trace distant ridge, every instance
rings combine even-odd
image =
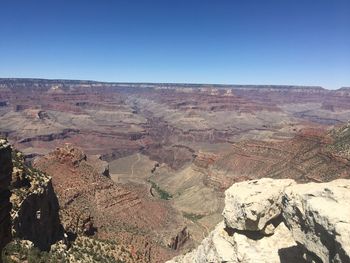
[[[313,86],[291,85],[257,85],[249,84],[245,85],[241,84],[215,84],[207,83],[209,84],[187,83],[167,83],[145,82],[111,82],[88,80],[80,80],[58,79],[27,78],[0,78],[0,84],[12,85],[16,83],[21,84],[27,83],[43,85],[48,84],[52,85],[55,84],[60,84],[73,85],[71,84],[100,85],[122,86],[126,85],[134,87],[156,87],[175,88],[179,87],[192,88],[222,88],[245,89],[253,89],[257,88],[272,89],[303,89],[324,90],[328,90],[320,86]]]

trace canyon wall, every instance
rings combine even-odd
[[[10,212],[11,209],[9,185],[11,180],[12,165],[11,154],[11,148],[9,144],[8,144],[6,140],[0,139],[0,254],[4,247],[11,239],[11,233],[10,229],[11,225]]]
[[[22,152],[14,151],[12,155],[13,165],[11,188],[12,193],[11,201],[13,205],[11,215],[13,224],[12,229],[14,238],[29,240],[39,249],[48,251],[51,245],[63,239],[63,228],[60,222],[58,201],[55,193],[53,189],[51,178],[42,172],[31,167],[25,165]]]

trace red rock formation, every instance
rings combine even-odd
[[[330,181],[339,178],[350,178],[350,173],[348,168],[349,160],[345,158],[339,158],[345,150],[338,150],[343,148],[347,149],[349,143],[342,143],[343,147],[336,145],[337,139],[332,140],[330,136],[326,131],[317,129],[307,129],[302,131],[295,138],[282,142],[278,142],[246,141],[235,143],[230,153],[221,156],[213,163],[208,167],[207,176],[207,184],[211,185],[219,189],[223,190],[236,182],[252,179],[267,177],[278,178],[291,178],[301,182],[307,182],[311,181],[320,182]],[[349,140],[350,136],[346,135],[346,139],[342,138],[341,142]]]
[[[54,188],[59,200],[61,217],[64,228],[72,234],[93,234],[102,239],[113,239],[131,247],[135,254],[145,259],[149,258],[153,262],[160,262],[174,254],[171,250],[160,244],[155,235],[155,229],[159,233],[166,230],[169,221],[173,222],[171,211],[161,202],[153,201],[141,195],[146,194],[146,190],[138,189],[139,194],[135,194],[135,189],[124,185],[117,185],[112,180],[98,172],[95,168],[96,160],[92,161],[80,150],[68,144],[61,148],[57,149],[45,157],[35,160],[34,165],[51,176]]]

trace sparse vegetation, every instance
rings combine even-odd
[[[329,150],[336,155],[348,159],[350,159],[350,125],[348,122],[348,124],[341,127],[337,129],[333,129],[330,134],[334,141],[333,141],[331,145],[328,146],[328,150]]]
[[[159,195],[161,199],[168,200],[170,200],[173,196],[169,193],[162,189],[154,182],[150,180],[147,181],[150,183],[151,183],[153,189],[155,189]]]
[[[192,221],[196,221],[199,220],[205,216],[203,215],[196,214],[192,213],[189,213],[183,212],[183,216],[188,219]]]
[[[58,243],[54,245],[50,252],[41,251],[33,246],[31,242],[17,239],[8,244],[3,251],[2,258],[4,263],[16,263],[20,262],[37,263],[54,263],[77,262],[102,262],[107,263],[130,262],[134,262],[134,260],[129,252],[122,246],[110,241],[100,240],[80,236],[72,243],[70,248],[68,248],[62,243]]]
[[[51,257],[49,253],[44,251],[44,252],[34,247],[28,245],[20,241],[16,240],[7,245],[3,251],[2,254],[2,259],[4,263],[8,263],[21,262],[25,260],[29,263],[37,263],[56,262],[54,261],[50,261]]]

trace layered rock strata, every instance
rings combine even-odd
[[[173,210],[166,207],[167,203],[148,197],[148,189],[133,185],[129,186],[116,183],[109,178],[107,164],[95,156],[87,155],[80,149],[70,144],[64,146],[41,158],[37,158],[34,162],[35,167],[45,172],[52,177],[53,186],[58,198],[60,210],[61,221],[69,237],[80,236],[89,236],[103,240],[112,240],[124,245],[130,250],[135,263],[138,259],[143,262],[162,262],[166,259],[172,258],[187,242],[190,236],[179,215]]]
[[[350,209],[350,181],[341,179],[326,183],[319,183],[297,184],[292,180],[278,180],[262,178],[263,179],[244,182],[235,184],[226,191],[225,208],[223,213],[224,219],[196,249],[185,255],[177,257],[168,262],[284,262],[350,262]]]
[[[0,238],[2,247],[1,256],[4,262],[102,262],[110,263],[119,262],[147,262],[133,254],[133,249],[117,242],[106,240],[99,240],[81,235],[72,240],[66,235],[60,222],[58,201],[52,185],[51,177],[44,173],[26,164],[24,154],[11,148],[7,141],[1,139],[0,156],[0,174],[2,191],[0,212],[2,220]],[[90,162],[100,164],[95,167],[105,178],[109,177],[107,164],[99,159],[99,156],[94,156]],[[72,166],[76,166],[87,157],[80,152],[70,148],[70,154],[72,158],[68,158]],[[94,227],[86,220],[85,229],[88,233]],[[63,159],[68,156],[62,155]]]
[[[11,204],[9,199],[10,197],[9,184],[10,186],[12,166],[11,153],[12,151],[10,146],[6,140],[0,139],[0,253],[5,245],[11,240],[11,220],[10,216]]]

